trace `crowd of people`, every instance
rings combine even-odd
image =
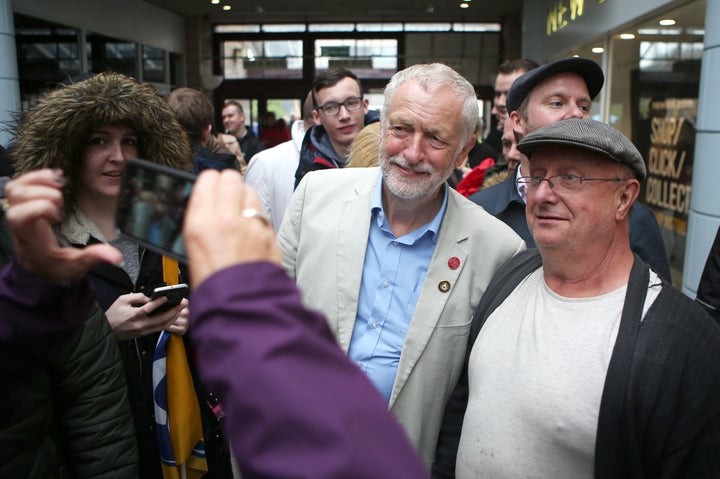
[[[242,105],[231,100],[222,109],[224,133],[213,135],[213,103],[200,91],[182,87],[161,98],[153,88],[118,73],[97,74],[46,92],[19,120],[10,153],[13,176],[5,185],[0,225],[0,373],[1,377],[0,477],[412,478],[539,477],[720,477],[720,368],[714,354],[720,349],[720,232],[715,240],[694,302],[672,286],[668,259],[654,213],[637,200],[648,172],[642,154],[619,130],[590,118],[591,103],[605,84],[602,69],[590,59],[568,58],[541,65],[526,59],[503,62],[496,78],[491,136],[502,141],[499,156],[479,135],[479,109],[474,87],[456,71],[442,64],[418,64],[397,72],[386,85],[381,112],[370,110],[357,75],[343,68],[331,68],[317,76],[303,104],[303,117],[289,129],[268,119],[270,149],[246,125]],[[174,229],[182,228],[187,263],[178,263],[127,238],[115,226],[124,168],[133,157],[199,175],[182,218],[174,218]],[[171,422],[169,399],[178,383],[170,347],[187,377],[188,420]],[[192,295],[163,312],[166,298],[150,299],[156,286],[188,282]],[[188,449],[166,440],[181,428],[195,432]],[[464,195],[454,177],[472,173],[475,194]],[[156,181],[149,186],[154,197],[172,192]]]

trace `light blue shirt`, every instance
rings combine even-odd
[[[440,210],[431,222],[399,238],[395,237],[391,231],[382,206],[381,180],[378,182],[371,209],[371,218],[368,242],[359,294],[358,309],[348,353],[349,357],[365,372],[385,399],[389,402],[405,338],[437,241],[438,233],[446,210],[448,198],[447,186],[443,185],[444,197]]]

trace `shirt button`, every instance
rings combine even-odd
[[[376,329],[377,327],[377,323],[375,322],[374,321],[371,325],[372,329]]]
[[[398,242],[397,241],[393,241],[392,243],[394,246],[398,246]]]
[[[386,288],[389,286],[389,283],[386,279],[385,281],[383,281],[382,285],[385,289]]]

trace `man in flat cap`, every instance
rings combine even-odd
[[[589,118],[593,99],[599,94],[604,82],[604,75],[599,65],[591,59],[572,57],[554,61],[529,71],[515,80],[507,94],[506,107],[516,137],[518,141],[527,134],[551,123],[570,118]],[[527,175],[527,162],[522,160],[519,169],[500,185],[479,192],[469,198],[510,226],[532,248],[535,244],[525,219],[525,192],[514,183],[518,176]],[[657,220],[651,209],[638,202],[633,209],[630,219],[630,247],[663,278],[670,281],[671,276],[669,262]]]
[[[528,158],[528,174],[517,179],[527,190],[527,219],[538,248],[517,255],[494,276],[475,314],[464,372],[447,408],[434,467],[435,477],[550,477],[555,478],[720,477],[720,362],[716,361],[720,343],[720,328],[701,308],[646,266],[629,248],[628,217],[646,174],[644,160],[631,142],[613,127],[588,119],[571,119],[545,126],[526,136],[517,146]]]

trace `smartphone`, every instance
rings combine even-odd
[[[182,235],[182,228],[187,202],[196,178],[194,174],[160,165],[141,159],[132,159],[127,164],[123,173],[116,214],[116,226],[121,235],[134,241],[146,248],[187,263],[187,258]]]
[[[187,296],[189,289],[188,285],[184,283],[179,284],[155,288],[150,298],[153,300],[163,296],[167,297],[168,301],[153,311],[151,315],[159,314],[179,305],[182,299]]]

